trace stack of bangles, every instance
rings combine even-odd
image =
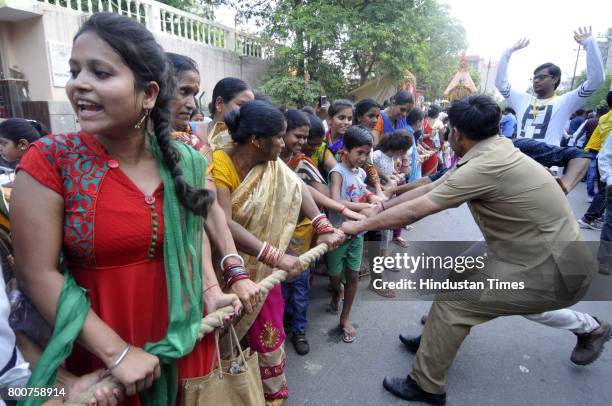
[[[332,234],[335,232],[335,228],[334,228],[325,214],[320,214],[313,219],[312,220],[312,224],[316,234],[318,235],[327,234]]]
[[[226,287],[230,287],[237,281],[249,278],[249,274],[245,270],[243,258],[237,254],[227,254],[221,261],[221,266],[223,277],[226,283]],[[225,266],[226,259],[232,258],[236,258],[241,262],[235,263]]]
[[[262,247],[259,252],[256,258],[259,261],[273,268],[277,266],[284,254],[281,250],[273,246],[267,242],[264,242]]]

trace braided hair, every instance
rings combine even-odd
[[[163,157],[163,163],[172,175],[176,189],[178,199],[184,207],[196,214],[205,217],[214,198],[213,194],[205,189],[197,189],[186,182],[180,162],[180,155],[171,142],[171,130],[169,102],[175,97],[176,82],[174,76],[172,67],[167,58],[163,49],[155,40],[152,34],[140,23],[130,18],[111,13],[95,13],[86,21],[75,36],[74,40],[84,33],[92,31],[110,46],[123,60],[133,73],[135,80],[135,89],[144,89],[149,82],[156,82],[159,86],[159,93],[154,106],[150,113],[157,141]]]

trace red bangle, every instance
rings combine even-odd
[[[334,228],[327,217],[322,214],[317,216],[312,223],[314,230],[315,228],[315,233],[319,235],[324,234],[331,234],[335,232]]]
[[[236,282],[240,280],[248,279],[249,277],[249,275],[245,273],[244,274],[240,274],[235,276],[231,278],[227,281],[227,285],[228,289],[230,287]]]

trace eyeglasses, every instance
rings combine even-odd
[[[551,75],[544,74],[540,75],[537,75],[530,79],[532,82],[539,81],[546,79],[548,77],[552,78],[553,76]]]

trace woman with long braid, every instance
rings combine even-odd
[[[125,386],[129,404],[168,405],[176,402],[181,379],[202,376],[208,372],[214,350],[210,339],[196,342],[203,313],[231,303],[237,313],[242,309],[239,299],[220,290],[212,267],[209,244],[204,233],[204,223],[213,195],[203,188],[206,161],[193,149],[171,140],[169,104],[175,93],[175,82],[163,50],[144,26],[129,18],[107,13],[97,13],[85,22],[75,37],[70,62],[71,77],[65,90],[77,114],[83,131],[77,133],[52,135],[35,142],[22,160],[16,177],[11,210],[17,275],[21,286],[41,313],[54,327],[54,332],[29,382],[29,386],[46,386],[53,382],[55,369],[66,359],[67,369],[77,373],[103,367]]]

